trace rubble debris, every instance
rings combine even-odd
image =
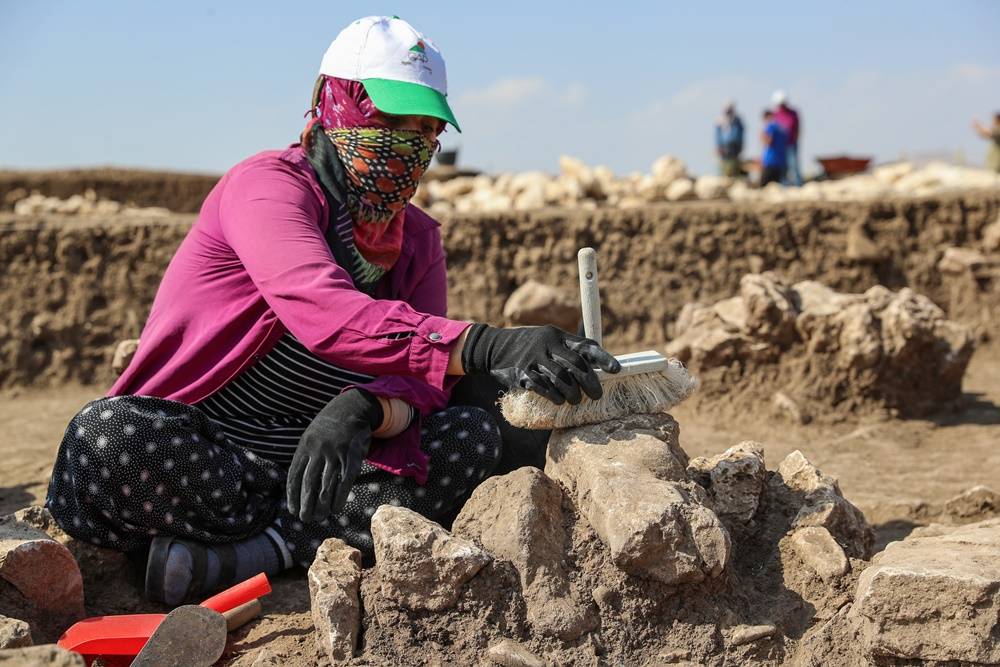
[[[699,457],[691,460],[688,469],[697,477],[702,476],[703,481],[699,480],[708,491],[710,506],[728,526],[732,527],[728,522],[744,524],[752,519],[757,510],[764,480],[765,468],[762,445],[751,441],[745,441],[714,457]]]
[[[352,659],[357,643],[361,620],[359,589],[361,577],[361,552],[337,538],[329,538],[321,544],[308,571],[308,576],[311,610],[318,650],[333,665]]]
[[[996,641],[1000,628],[1000,558],[1000,518],[947,530],[941,535],[916,537],[890,543],[860,575],[851,615],[860,622],[866,651],[877,657],[913,660],[952,661],[993,664],[1000,661],[1000,644]]]
[[[793,528],[816,526],[825,528],[849,556],[865,560],[870,557],[874,539],[873,532],[862,513],[842,495],[837,480],[824,474],[809,462],[799,450],[795,450],[782,460],[776,474],[768,482],[782,495],[787,507],[796,510],[791,524]]]
[[[371,529],[374,545],[378,578],[387,598],[393,599],[406,608],[440,611],[453,607],[458,601],[464,585],[491,560],[489,555],[467,539],[454,536],[437,524],[406,508],[384,505],[378,508],[372,518]]]
[[[52,196],[46,196],[36,192],[14,202],[13,206],[15,215],[26,216],[45,214],[78,215],[83,216],[104,216],[120,214],[136,217],[157,217],[169,215],[170,211],[162,207],[136,207],[105,199],[98,199],[94,190],[89,189],[83,194],[75,194],[65,199]]]
[[[652,203],[693,199],[778,202],[795,201],[845,201],[874,200],[892,196],[923,196],[964,189],[986,189],[1000,187],[1000,176],[985,170],[933,162],[919,169],[908,163],[875,168],[871,173],[835,180],[810,182],[800,187],[787,187],[776,184],[760,189],[750,187],[745,180],[708,175],[694,177],[679,158],[667,155],[654,161],[648,174],[634,173],[618,176],[605,166],[590,167],[578,159],[568,156],[559,157],[559,174],[554,175],[538,171],[489,175],[478,174],[421,183],[413,202],[437,215],[456,213],[531,210],[548,206],[595,207],[599,206],[636,207]],[[848,240],[848,254],[857,259],[876,259],[879,250],[863,235]]]
[[[1000,514],[1000,494],[986,486],[978,485],[968,489],[947,501],[944,506],[944,513],[954,521],[963,522],[982,520]]]
[[[33,644],[29,623],[22,620],[0,615],[0,650],[27,647]]]
[[[772,390],[776,409],[800,422],[819,416],[833,420],[858,411],[894,410],[905,416],[920,416],[939,410],[961,396],[961,381],[974,349],[974,337],[968,327],[946,319],[942,310],[927,298],[905,288],[896,293],[878,285],[861,294],[841,294],[810,280],[790,286],[774,273],[744,275],[738,298],[724,299],[712,305],[694,303],[686,305],[677,320],[674,339],[667,345],[666,353],[686,363],[701,379],[703,387],[693,402],[709,402],[715,407],[750,399]],[[734,384],[747,391],[733,391]]]

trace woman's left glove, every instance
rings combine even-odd
[[[287,511],[304,522],[321,521],[332,513],[340,512],[368,454],[372,431],[380,425],[383,419],[382,409],[377,398],[365,390],[355,388],[347,391],[334,398],[320,411],[303,433],[294,455],[287,477]]]

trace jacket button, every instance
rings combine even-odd
[[[442,338],[442,334],[441,334],[437,332],[433,332],[428,335],[429,340],[436,342],[436,341],[440,341]]]

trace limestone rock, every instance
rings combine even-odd
[[[409,509],[382,504],[373,515],[371,525],[378,577],[383,597],[388,600],[397,600],[402,607],[417,610],[441,611],[453,607],[457,602],[465,585],[490,559],[488,554],[468,540],[453,536],[440,526]]]
[[[789,538],[793,550],[799,558],[825,582],[831,582],[848,572],[850,568],[849,562],[843,550],[826,528],[818,526],[807,526],[795,530]]]
[[[743,625],[733,628],[730,635],[730,639],[728,643],[731,646],[738,646],[760,640],[772,636],[777,633],[777,627],[771,624],[763,625]]]
[[[537,631],[569,642],[597,626],[597,618],[588,608],[572,599],[564,563],[566,544],[562,510],[563,493],[558,484],[536,468],[524,467],[503,476],[489,478],[477,488],[456,519],[453,528],[454,534],[474,540],[494,556],[512,562],[519,573],[529,621]]]
[[[939,261],[937,266],[938,270],[944,273],[959,274],[974,271],[987,262],[986,257],[979,251],[971,248],[949,247],[944,250],[942,257]]]
[[[766,471],[761,444],[754,442],[746,441],[729,448],[721,454],[710,458],[700,457],[690,460],[689,469],[708,490],[710,505],[717,515],[725,522],[740,524],[746,523],[752,519],[758,507]]]
[[[746,330],[752,336],[782,345],[792,342],[796,336],[796,318],[798,314],[791,290],[781,283],[773,273],[749,274],[740,279],[740,296],[743,302],[746,314]]]
[[[0,615],[0,649],[10,649],[31,646],[33,643],[29,624],[25,621]]]
[[[53,644],[5,650],[0,650],[0,667],[85,667],[86,663],[80,654],[67,651]]]
[[[722,199],[726,198],[728,189],[733,184],[733,179],[714,175],[705,175],[698,177],[695,181],[694,188],[697,198],[704,200],[713,199]]]
[[[772,399],[772,404],[777,412],[793,422],[800,424],[805,424],[811,421],[811,416],[803,411],[796,401],[783,392],[774,392]]]
[[[1000,560],[1000,518],[956,528],[943,536],[911,538],[890,543],[860,576],[851,615],[861,620],[868,651],[876,656],[913,660],[957,661],[992,664],[1000,662]]]
[[[1000,514],[1000,494],[988,487],[981,485],[977,485],[952,498],[945,503],[944,508],[945,513],[957,521],[971,521],[985,519]]]
[[[128,367],[138,348],[139,339],[128,339],[119,342],[115,349],[112,361],[112,370],[116,375],[120,375]]]
[[[325,656],[332,665],[352,659],[356,647],[361,620],[359,593],[361,574],[361,553],[338,538],[329,538],[322,543],[308,572],[312,619],[314,624],[316,641],[320,654]]]
[[[487,657],[492,663],[503,667],[547,667],[548,663],[531,652],[522,645],[509,639],[505,639],[487,649]]]
[[[687,171],[685,163],[681,160],[675,157],[668,155],[664,155],[654,161],[651,167],[651,173],[654,178],[665,184],[669,184],[677,179],[686,177]]]
[[[60,626],[64,627],[84,616],[83,582],[77,563],[68,549],[39,530],[8,516],[0,520],[0,579],[8,585],[0,585],[0,613],[9,613],[13,610],[24,610],[16,616],[31,620],[33,631],[42,628],[41,637]]]
[[[550,324],[566,331],[576,332],[581,315],[579,303],[566,296],[560,289],[531,280],[529,280],[514,290],[504,305],[503,314],[511,324],[519,326],[545,325]]]
[[[674,180],[667,185],[665,192],[666,199],[669,201],[682,201],[694,199],[697,197],[695,190],[694,182],[687,178],[682,177]]]
[[[729,534],[715,513],[703,504],[706,499],[703,489],[685,480],[686,476],[677,444],[675,422],[667,415],[639,415],[602,424],[554,431],[549,443],[545,471],[568,489],[579,511],[610,550],[612,561],[627,573],[672,584],[695,582],[721,575],[729,559],[731,547]],[[658,422],[661,427],[663,441],[650,433]]]
[[[996,252],[1000,251],[1000,217],[996,221],[986,226],[983,231],[983,238],[982,243],[983,249],[987,252]]]
[[[820,526],[828,530],[848,555],[866,560],[870,555],[874,539],[873,532],[861,512],[843,497],[836,479],[825,475],[809,462],[801,452],[797,450],[791,453],[780,463],[777,473],[770,481],[784,497],[787,506],[796,512],[792,522],[792,527]]]

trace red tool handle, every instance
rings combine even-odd
[[[265,573],[261,573],[221,592],[202,602],[201,606],[223,613],[271,592],[271,587]]]

